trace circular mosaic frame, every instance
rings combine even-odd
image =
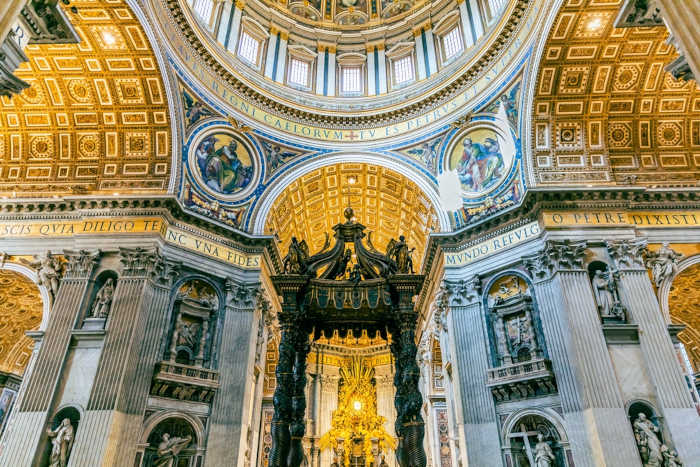
[[[254,192],[261,180],[262,168],[261,160],[258,153],[248,139],[227,125],[222,124],[207,127],[193,138],[187,150],[187,167],[190,180],[200,189],[208,195],[217,200],[228,202],[234,202],[239,201],[247,197]],[[245,148],[250,158],[251,165],[253,169],[252,175],[248,184],[241,189],[233,193],[229,194],[224,193],[209,186],[203,178],[198,166],[196,152],[201,142],[208,137],[223,134],[230,137]]]

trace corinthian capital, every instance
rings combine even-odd
[[[229,278],[226,283],[226,303],[227,307],[231,307],[239,309],[246,309],[249,311],[253,311],[256,304],[256,298],[259,293],[259,288],[260,284],[251,284],[239,283]]]
[[[140,247],[132,248],[128,248],[120,247],[120,251],[123,274],[123,277],[156,278],[161,277],[164,269],[164,261],[158,250],[154,248],[146,249]]]
[[[575,242],[567,240],[560,241],[554,240],[548,240],[542,250],[536,254],[525,256],[523,259],[524,264],[528,269],[533,278],[542,280],[551,277],[554,273],[564,270],[575,271],[583,270],[583,262],[587,245],[587,241],[579,241]]]
[[[477,274],[468,279],[457,281],[452,281],[444,280],[442,286],[442,292],[445,296],[442,300],[447,302],[451,306],[468,305],[478,300],[481,294],[482,288],[481,279]]]
[[[615,264],[618,270],[645,270],[644,259],[644,255],[647,245],[647,239],[638,239],[614,241],[610,241],[606,242],[607,249]]]
[[[66,260],[64,277],[69,278],[85,278],[89,277],[94,266],[98,263],[101,252],[97,250],[90,251],[86,250],[81,250],[77,251],[64,251],[64,256]]]

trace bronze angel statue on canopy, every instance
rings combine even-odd
[[[288,252],[283,261],[284,272],[290,274],[304,274],[306,270],[306,262],[309,257],[309,249],[305,239],[298,243],[297,237],[292,237]]]
[[[405,237],[401,234],[398,241],[391,239],[387,247],[386,257],[396,263],[397,269],[397,273],[402,274],[414,274],[413,265],[412,254],[415,248],[409,249],[405,241]]]

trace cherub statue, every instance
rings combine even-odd
[[[309,257],[309,249],[304,239],[300,242],[294,237],[292,237],[288,252],[283,261],[284,269],[284,273],[299,274],[303,274],[306,270],[306,261]]]
[[[50,462],[49,467],[66,467],[67,465],[74,439],[74,429],[69,418],[64,418],[59,426],[54,430],[48,429],[47,434],[51,440],[51,445]]]
[[[39,285],[45,286],[49,292],[52,300],[55,299],[59,287],[59,283],[62,267],[60,260],[48,250],[41,255],[36,256],[33,261],[22,260],[25,264],[37,270],[38,280]]]
[[[90,317],[103,319],[107,317],[110,311],[114,293],[113,279],[110,276],[100,290],[97,293],[94,300]]]
[[[172,437],[167,433],[162,434],[162,440],[158,446],[157,453],[157,457],[154,463],[154,467],[174,467],[175,463],[176,457],[182,450],[188,446],[192,439],[192,437],[188,436],[184,438],[176,437]]]

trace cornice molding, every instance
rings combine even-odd
[[[210,45],[204,43],[200,37],[201,32],[195,31],[189,21],[189,15],[183,11],[179,0],[163,0],[173,20],[178,26],[181,32],[204,64],[214,73],[239,92],[239,97],[261,108],[272,115],[289,119],[300,123],[321,125],[331,129],[363,129],[376,127],[410,119],[423,114],[442,105],[447,101],[465,90],[474,81],[482,75],[510,44],[526,16],[525,11],[531,4],[531,0],[518,0],[511,13],[488,47],[481,51],[481,56],[460,76],[451,82],[432,92],[419,101],[401,108],[382,112],[375,112],[354,116],[345,114],[341,115],[322,114],[317,110],[304,110],[291,107],[251,87],[245,82],[232,74],[228,68],[217,60],[210,50]]]

